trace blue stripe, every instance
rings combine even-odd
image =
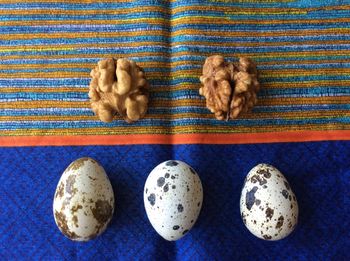
[[[163,46],[153,45],[148,45],[150,46],[128,47],[103,48],[96,49],[98,48],[77,48],[73,50],[67,50],[59,51],[55,50],[45,51],[41,51],[40,49],[32,51],[16,51],[4,52],[0,52],[0,57],[5,57],[9,55],[49,55],[47,56],[54,55],[60,55],[75,54],[73,55],[85,54],[89,51],[89,54],[98,54],[105,55],[106,52],[113,53],[127,54],[132,53],[135,55],[135,53],[146,52],[155,52],[153,53],[160,52],[167,53],[169,48]]]
[[[165,36],[159,36],[158,34],[152,35],[150,31],[147,36],[120,37],[111,38],[105,37],[97,38],[93,37],[87,38],[50,38],[48,39],[44,38],[40,38],[20,40],[0,40],[0,45],[29,45],[31,46],[49,44],[56,44],[60,45],[67,44],[91,44],[114,43],[124,43],[141,42],[145,41],[154,42],[165,42],[169,39]],[[30,27],[25,31],[33,31]]]
[[[312,88],[298,88],[278,89],[280,88],[272,89],[263,89],[259,92],[259,96],[264,98],[271,97],[314,97],[325,96],[329,97],[336,96],[345,96],[350,95],[350,88],[342,87],[316,87]],[[23,92],[21,93],[0,93],[0,100],[15,99],[22,100],[63,100],[78,99],[83,101],[89,99],[86,93],[77,92],[57,93],[43,93]],[[179,90],[177,91],[165,91],[151,92],[150,95],[151,99],[172,99],[176,100],[183,99],[202,99],[197,90]]]
[[[122,14],[86,14],[82,15],[70,14],[46,14],[48,13],[36,14],[30,15],[20,14],[0,15],[1,21],[21,21],[25,22],[30,21],[40,21],[61,20],[61,21],[68,20],[78,20],[76,21],[83,20],[116,20],[116,19],[125,21],[129,20],[133,20],[141,18],[159,18],[170,19],[169,15],[160,12],[154,11],[141,12]],[[142,22],[139,21],[135,23]]]
[[[35,33],[46,33],[49,31],[50,33],[75,32],[95,32],[97,26],[85,25],[52,25],[50,26],[32,26],[25,28],[17,27],[8,27],[8,30],[2,31],[1,29],[0,34],[7,34],[11,33],[15,34],[22,33],[26,33],[30,34]],[[110,25],[98,25],[99,33],[108,32],[127,32],[138,31],[142,32],[146,31],[165,30],[164,26],[154,25],[149,24],[144,22],[145,23],[139,23],[136,30],[134,24],[130,24]]]
[[[302,37],[298,36],[254,37],[231,37],[211,36],[189,35],[180,35],[171,37],[171,42],[199,42],[197,43],[206,42],[215,43],[219,41],[223,43],[242,43],[243,45],[246,43],[258,43],[262,45],[265,43],[275,43],[288,41],[298,43],[309,41],[327,41],[350,40],[350,35],[332,35],[310,36],[304,36]],[[143,41],[158,42],[162,41],[167,42],[168,38],[165,36],[160,36],[157,34],[152,35],[152,30],[146,35],[127,37],[119,36],[114,38],[112,37],[90,37],[86,38],[82,37],[76,38],[39,38],[15,40],[6,40],[0,39],[0,45],[28,45],[59,44],[82,44],[89,43],[93,44],[104,43],[126,43]],[[32,33],[38,31],[37,28],[29,27],[21,27],[20,29],[24,32],[30,32]],[[41,28],[44,34],[50,28],[45,26],[45,28]],[[17,26],[15,31],[19,33]],[[1,27],[2,30],[5,27]],[[155,31],[155,28],[151,29]]]
[[[59,3],[59,5],[56,3],[32,3],[28,2],[22,3],[12,3],[0,4],[1,9],[31,8],[32,9],[37,8],[62,9],[81,10],[102,9],[106,9],[115,8],[115,9],[132,7],[157,6],[164,7],[163,3],[156,1],[132,1],[134,2],[120,3],[112,3],[94,2],[78,4],[76,3]],[[240,2],[228,1],[215,1],[215,6],[221,6],[230,8],[239,7],[270,8],[274,7],[287,8],[299,8],[322,7],[335,5],[339,4],[339,0],[316,1],[312,1],[312,5],[310,0],[297,0],[299,1],[283,2],[252,2],[244,1]],[[184,2],[172,2],[168,4],[172,7],[170,8],[175,8],[185,6],[187,7],[192,5],[194,6],[198,6],[198,0],[188,0]],[[214,3],[211,1],[200,1],[200,6],[205,6],[212,7]],[[231,9],[227,9],[228,11]]]
[[[267,24],[269,25],[263,24],[235,24],[231,25],[223,24],[191,24],[189,20],[189,22],[185,24],[174,25],[172,28],[173,32],[184,29],[201,30],[207,31],[218,30],[223,31],[232,32],[232,30],[245,32],[254,31],[255,33],[258,29],[261,32],[265,31],[266,32],[272,32],[276,30],[297,30],[295,29],[302,30],[318,29],[335,28],[350,28],[350,24],[348,23],[340,22],[328,24],[324,24],[320,23],[316,24],[312,24],[307,22],[302,22],[294,24]]]
[[[45,86],[49,87],[68,86],[89,86],[90,78],[61,78],[30,79],[32,78],[20,79],[17,78],[13,79],[8,79],[0,78],[0,87],[6,87],[13,86],[26,87]],[[346,80],[350,80],[350,75],[332,75],[322,74],[324,75],[310,76],[306,76],[274,77],[275,78],[267,77],[260,77],[261,84],[266,83],[273,81],[283,82],[306,81]],[[165,86],[176,86],[180,84],[189,83],[193,83],[198,84],[200,83],[198,78],[178,77],[174,79],[168,80],[159,78],[150,80],[150,85]]]
[[[79,64],[84,63],[97,63],[101,58],[58,58],[56,59],[2,59],[1,62],[3,64],[52,64],[71,63],[75,63]],[[137,62],[168,62],[191,61],[201,62],[204,64],[206,57],[205,55],[185,55],[168,57],[155,55],[146,57],[137,57],[136,55],[130,54],[129,58],[134,60]],[[264,66],[259,64],[259,62],[283,61],[287,60],[293,62],[298,62],[297,64],[306,60],[319,61],[326,59],[338,64],[336,60],[345,59],[350,59],[350,55],[331,56],[323,55],[325,56],[305,57],[255,57],[254,59],[258,64],[259,67]],[[226,60],[238,61],[238,58],[230,58]],[[293,66],[296,65],[292,63],[289,65]],[[340,64],[349,64],[341,62]],[[277,65],[272,66],[279,66],[278,62]],[[285,65],[288,66],[289,64]]]
[[[288,64],[263,65],[258,65],[257,68],[262,72],[262,70],[281,69],[319,69],[340,68],[350,68],[350,63],[333,63],[311,64],[299,64],[301,63],[295,64],[292,63]],[[72,72],[89,72],[94,67],[88,68],[64,68],[57,66],[57,68],[52,68],[44,69],[46,68],[24,69],[0,69],[0,73],[29,73],[50,72],[63,71]],[[171,68],[161,67],[145,67],[144,70],[146,73],[157,72],[171,73],[180,71],[185,70],[191,70],[198,69],[202,68],[202,65],[193,65],[189,64],[187,65],[179,65],[175,67]]]
[[[171,29],[172,33],[181,30],[188,29],[208,31],[215,31],[215,30],[231,32],[233,28],[238,32],[255,32],[259,29],[259,32],[266,32],[292,30],[330,29],[333,28],[350,28],[349,23],[344,23],[340,22],[328,24],[324,24],[320,23],[319,24],[303,23],[302,22],[295,24],[268,24],[270,25],[262,24],[237,24],[233,25],[221,24],[190,24],[190,23],[174,25]],[[46,27],[47,29],[51,28],[49,32],[62,32],[62,28],[64,32],[87,32],[96,31],[91,29],[91,26],[83,26],[79,25],[73,26],[61,25],[59,26],[54,25]],[[100,32],[111,32],[111,29],[116,28],[122,31],[135,29],[135,24],[129,23],[131,24],[120,24],[117,26],[100,26]],[[9,32],[16,33],[21,33],[20,28],[16,27],[10,27],[8,31],[0,32],[0,34],[8,34]],[[28,33],[34,33],[45,32],[44,28],[40,27],[31,27],[31,31],[25,31]],[[149,23],[140,21],[138,24],[138,28],[143,26],[144,27],[152,27],[156,26]],[[166,30],[167,26],[158,26],[159,30],[160,29]],[[41,20],[46,20],[50,17],[48,15]],[[84,19],[80,19],[83,21]]]
[[[34,109],[4,109],[0,110],[0,116],[47,116],[51,115],[60,116],[90,116],[95,115],[90,108],[36,108]],[[350,104],[331,104],[319,105],[305,104],[307,105],[271,106],[260,106],[258,105],[253,108],[253,113],[289,112],[310,111],[324,111],[339,110],[350,111]],[[149,107],[147,113],[150,114],[170,114],[189,113],[210,114],[210,111],[206,107],[188,106],[182,107],[168,108],[162,107]]]
[[[293,125],[318,124],[320,125],[333,123],[348,124],[350,123],[350,117],[327,117],[316,119],[314,118],[306,119],[237,119],[226,122],[219,121],[214,118],[210,119],[186,119],[188,118],[180,119],[163,120],[151,119],[144,119],[133,124],[133,126],[141,126],[145,127],[150,126],[158,126],[169,127],[198,125],[221,126],[261,126],[276,125],[274,126]],[[92,121],[89,120],[85,121],[60,121],[56,122],[42,121],[30,121],[30,123],[24,122],[0,122],[0,129],[5,130],[28,129],[49,129],[67,128],[71,129],[82,128],[109,127],[123,127],[128,126],[122,119],[108,123],[104,123],[98,120]]]
[[[190,19],[194,16],[203,16],[202,12],[196,10],[179,12],[175,14],[171,17],[166,13],[155,11],[150,11],[142,12],[142,9],[140,12],[123,14],[86,14],[82,15],[68,14],[50,14],[50,16],[44,13],[43,14],[21,15],[16,14],[6,15],[0,15],[2,21],[12,21],[51,20],[107,20],[109,19],[114,20],[118,17],[118,20],[125,20],[141,18],[157,18],[176,19],[183,18]],[[300,14],[301,15],[295,14],[291,15],[285,14],[273,14],[275,13],[260,15],[243,15],[231,13],[225,13],[221,11],[205,11],[205,18],[216,18],[220,17],[227,18],[234,20],[240,19],[241,20],[271,20],[271,16],[275,19],[282,19],[288,22],[288,20],[303,19],[322,19],[326,17],[329,19],[337,19],[345,17],[348,17],[349,13],[347,10],[338,10],[338,12],[325,12],[315,13],[311,16]]]
[[[302,51],[333,50],[341,51],[342,50],[347,50],[350,48],[350,44],[332,45],[307,45],[285,46],[273,46],[265,47],[267,46],[252,47],[236,46],[238,47],[216,46],[218,47],[199,45],[185,45],[180,45],[169,48],[164,46],[155,45],[132,47],[117,47],[95,48],[91,47],[81,48],[76,48],[73,50],[59,50],[41,51],[40,49],[33,51],[18,51],[0,52],[0,57],[5,57],[9,55],[61,55],[74,54],[76,55],[89,53],[90,54],[99,54],[104,55],[107,53],[120,53],[125,54],[134,53],[132,54],[143,52],[162,52],[166,53],[189,52],[198,52],[215,53],[232,54],[232,52],[259,53],[288,52]]]

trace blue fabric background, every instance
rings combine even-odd
[[[54,147],[1,148],[0,181],[0,260],[40,259],[45,260],[111,260],[129,260],[133,259],[154,260],[324,260],[350,260],[349,218],[350,202],[349,198],[350,176],[350,142],[319,142],[315,143],[292,143],[249,145],[186,145],[168,146],[164,145],[120,146]],[[106,232],[95,240],[85,243],[71,242],[62,235],[56,227],[52,213],[52,203],[55,189],[61,174],[70,162],[82,156],[90,156],[101,162],[109,176],[116,195],[116,209],[114,217]],[[182,239],[176,242],[167,242],[156,234],[147,219],[143,204],[143,186],[148,174],[158,163],[169,159],[177,159],[185,161],[196,169],[202,180],[204,191],[204,201],[202,211],[194,228]],[[300,210],[299,224],[295,231],[286,239],[276,242],[268,242],[255,238],[245,227],[239,214],[239,201],[241,189],[245,176],[251,168],[262,161],[273,164],[285,174],[297,196]]]

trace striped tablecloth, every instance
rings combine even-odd
[[[0,0],[0,260],[288,260],[350,260],[349,218],[350,204],[350,1],[346,0],[148,0],[143,1],[121,0],[92,1],[88,0]],[[55,189],[61,174],[71,161],[84,156],[93,157],[104,166],[113,186],[116,198],[116,212],[106,232],[95,240],[82,244],[69,241],[57,230],[52,213],[52,202]],[[175,243],[167,242],[158,236],[147,219],[143,206],[142,189],[148,174],[157,164],[170,158],[186,161],[198,172],[203,184],[204,195],[203,208],[195,226],[184,238]],[[300,209],[299,224],[291,236],[279,242],[268,242],[255,238],[244,226],[239,213],[239,196],[245,176],[252,167],[261,162],[273,164],[284,173],[297,197]],[[88,97],[89,73],[99,60],[108,57],[128,57],[143,67],[150,84],[150,103],[146,118],[128,125],[120,117],[108,124],[100,121],[91,111]],[[242,55],[256,60],[262,88],[258,95],[258,103],[251,113],[243,114],[238,120],[217,121],[206,107],[204,98],[199,95],[201,69],[206,56],[220,53],[232,62]]]
[[[56,1],[36,0],[32,1],[0,0],[0,7],[0,115],[1,141],[5,144],[33,145],[38,143],[46,145],[64,144],[177,143],[233,143],[265,141],[287,141],[349,139],[350,69],[349,64],[350,16],[350,4],[342,4],[337,1],[220,1],[181,1]],[[108,57],[127,57],[133,59],[143,67],[150,84],[150,101],[148,113],[145,119],[131,125],[118,118],[110,124],[100,122],[90,109],[87,93],[90,78],[89,73],[99,60]],[[217,121],[205,106],[205,100],[198,93],[201,68],[206,57],[213,54],[222,54],[229,60],[235,60],[240,56],[248,56],[257,61],[262,88],[258,96],[259,102],[252,112],[230,122]],[[125,138],[126,133],[134,136]]]

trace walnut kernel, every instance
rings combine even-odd
[[[91,107],[95,114],[104,122],[111,122],[116,114],[119,113],[128,123],[133,122],[138,120],[144,116],[147,110],[148,100],[148,83],[144,77],[144,73],[140,67],[133,61],[124,58],[116,60],[112,58],[99,61],[97,66],[90,73],[92,79],[90,83],[90,89],[89,94]]]
[[[234,64],[235,63],[226,62],[223,56],[215,55],[207,58],[203,67],[203,75],[199,78],[203,86],[199,89],[199,93],[206,98],[206,105],[211,112],[214,113],[216,118],[220,120],[227,120],[237,118],[242,113],[251,110],[257,102],[257,97],[256,95],[260,87],[258,80],[258,75],[255,63],[250,58],[240,58],[238,63]]]

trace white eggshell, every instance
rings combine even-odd
[[[94,238],[102,233],[106,228],[113,215],[114,209],[114,193],[110,182],[102,166],[96,161],[90,158],[86,157],[72,162],[64,172],[59,181],[55,194],[53,204],[53,209],[55,221],[58,227],[63,234],[72,240],[79,241],[87,241]]]
[[[160,164],[152,170],[146,181],[144,189],[144,203],[147,215],[154,229],[165,239],[171,241],[177,240],[184,236],[194,225],[198,217],[202,205],[203,195],[202,185],[199,177],[195,171],[188,165],[180,161],[170,160]]]
[[[282,173],[273,166],[266,164],[259,164],[250,171],[247,176],[242,190],[240,202],[240,211],[244,223],[250,232],[261,239],[270,240],[278,240],[286,237],[293,231],[297,223],[298,215],[298,204],[295,195],[291,189],[288,182]]]

